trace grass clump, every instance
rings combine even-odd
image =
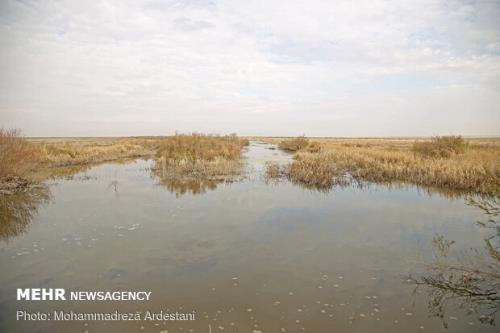
[[[300,136],[295,138],[282,140],[278,145],[279,148],[283,150],[291,152],[295,152],[301,150],[309,146],[309,140],[304,137],[306,136]]]
[[[341,174],[329,160],[324,158],[324,154],[318,154],[304,153],[296,156],[293,162],[288,166],[287,175],[289,179],[306,187],[321,189],[329,189],[341,178]]]
[[[247,139],[238,138],[236,135],[222,136],[215,136],[199,134],[193,134],[189,135],[177,135],[166,138],[162,141],[157,153],[157,164],[155,169],[160,177],[175,178],[186,177],[193,178],[220,179],[240,175],[242,168],[242,149],[249,144]]]
[[[304,152],[296,155],[293,162],[291,164],[284,166],[274,162],[268,162],[266,165],[265,175],[267,180],[284,178],[285,177],[294,183],[298,184],[305,187],[320,190],[328,190],[334,185],[341,185],[345,183],[344,174],[333,165],[321,154],[317,154]]]
[[[11,177],[15,176],[20,177],[26,177],[28,173],[36,167],[39,161],[39,156],[38,151],[35,146],[22,137],[19,130],[6,130],[2,128],[0,131],[0,178]]]
[[[465,152],[468,146],[467,141],[460,136],[435,136],[437,137],[432,137],[430,141],[415,142],[413,145],[412,150],[416,153],[426,157],[439,158],[447,158],[457,154],[460,154]]]
[[[28,179],[31,173],[35,170],[39,163],[40,159],[40,155],[38,149],[24,138],[19,130],[6,130],[2,128],[0,131],[0,194],[4,195],[9,194],[13,194],[21,191],[25,191],[33,185],[32,181]]]
[[[266,163],[265,172],[265,177],[267,180],[274,179],[279,179],[283,175],[283,171],[281,165],[275,162],[268,162]]]

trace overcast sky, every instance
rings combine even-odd
[[[500,135],[500,1],[478,1],[398,0],[394,1],[272,0],[186,0],[28,1],[0,0],[0,126],[20,128],[29,136],[165,135],[175,132],[236,133],[245,135],[376,136],[408,136],[453,134],[472,135]]]

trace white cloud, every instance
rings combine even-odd
[[[8,1],[0,3],[0,121],[6,126],[23,128],[28,135],[112,135],[167,134],[176,131],[238,132],[242,134],[375,135],[423,135],[453,133],[484,135],[500,135],[500,28],[496,18],[500,16],[500,6],[497,2],[433,1],[228,1],[117,1],[69,1],[20,2]]]

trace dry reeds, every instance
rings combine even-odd
[[[468,143],[460,136],[435,136],[437,137],[432,137],[430,141],[415,142],[413,145],[412,150],[416,153],[426,157],[441,158],[446,158],[457,154],[464,153],[468,146]]]
[[[286,151],[292,152],[296,152],[305,148],[309,145],[309,140],[307,139],[303,136],[300,136],[295,138],[282,140],[278,145],[279,148]]]
[[[338,183],[342,178],[342,173],[331,163],[320,154],[303,153],[303,154],[296,155],[294,161],[289,166],[287,172],[287,176],[293,181],[307,187],[322,189],[328,189],[334,185],[334,183]]]
[[[93,164],[122,159],[135,158],[146,158],[153,157],[157,146],[161,138],[150,139],[128,138],[121,138],[117,139],[103,139],[74,141],[70,140],[57,142],[42,142],[37,144],[45,166],[56,167]]]
[[[177,135],[166,138],[162,141],[157,153],[157,164],[155,168],[160,177],[174,178],[179,177],[218,179],[239,175],[242,168],[242,149],[248,144],[248,140],[239,138],[235,135],[225,136],[213,136],[198,134],[190,135]]]
[[[466,145],[469,147],[461,153],[453,153],[450,157],[429,158],[427,155],[423,156],[406,147],[398,148],[385,144],[380,144],[371,146],[361,145],[360,146],[335,142],[334,144],[324,141],[322,152],[315,154],[299,153],[296,158],[303,166],[315,171],[302,178],[314,183],[316,178],[318,183],[323,183],[326,173],[318,171],[319,166],[334,166],[338,170],[342,170],[351,174],[355,179],[379,182],[404,182],[431,187],[465,191],[474,193],[498,195],[500,190],[500,156],[498,146]]]
[[[327,160],[322,158],[321,154],[302,153],[295,156],[294,160],[291,164],[284,166],[274,162],[268,162],[266,165],[265,176],[266,180],[276,180],[282,178],[286,178],[295,183],[305,187],[321,190],[328,190],[334,185],[344,185],[346,182],[343,172],[339,170]]]
[[[39,153],[35,146],[22,137],[19,130],[10,130],[0,129],[0,179],[4,179],[8,177],[26,177],[37,165],[40,158]]]
[[[274,179],[278,179],[279,178],[283,175],[283,171],[281,167],[278,163],[274,162],[267,162],[265,168],[265,176],[266,180]]]

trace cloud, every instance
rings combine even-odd
[[[0,72],[0,120],[4,126],[23,128],[28,135],[116,135],[169,134],[176,130],[271,135],[422,135],[449,133],[500,135],[500,27],[497,19],[500,15],[500,4],[488,1],[293,1],[116,1],[91,2],[63,1],[26,2],[10,1],[0,2]]]

